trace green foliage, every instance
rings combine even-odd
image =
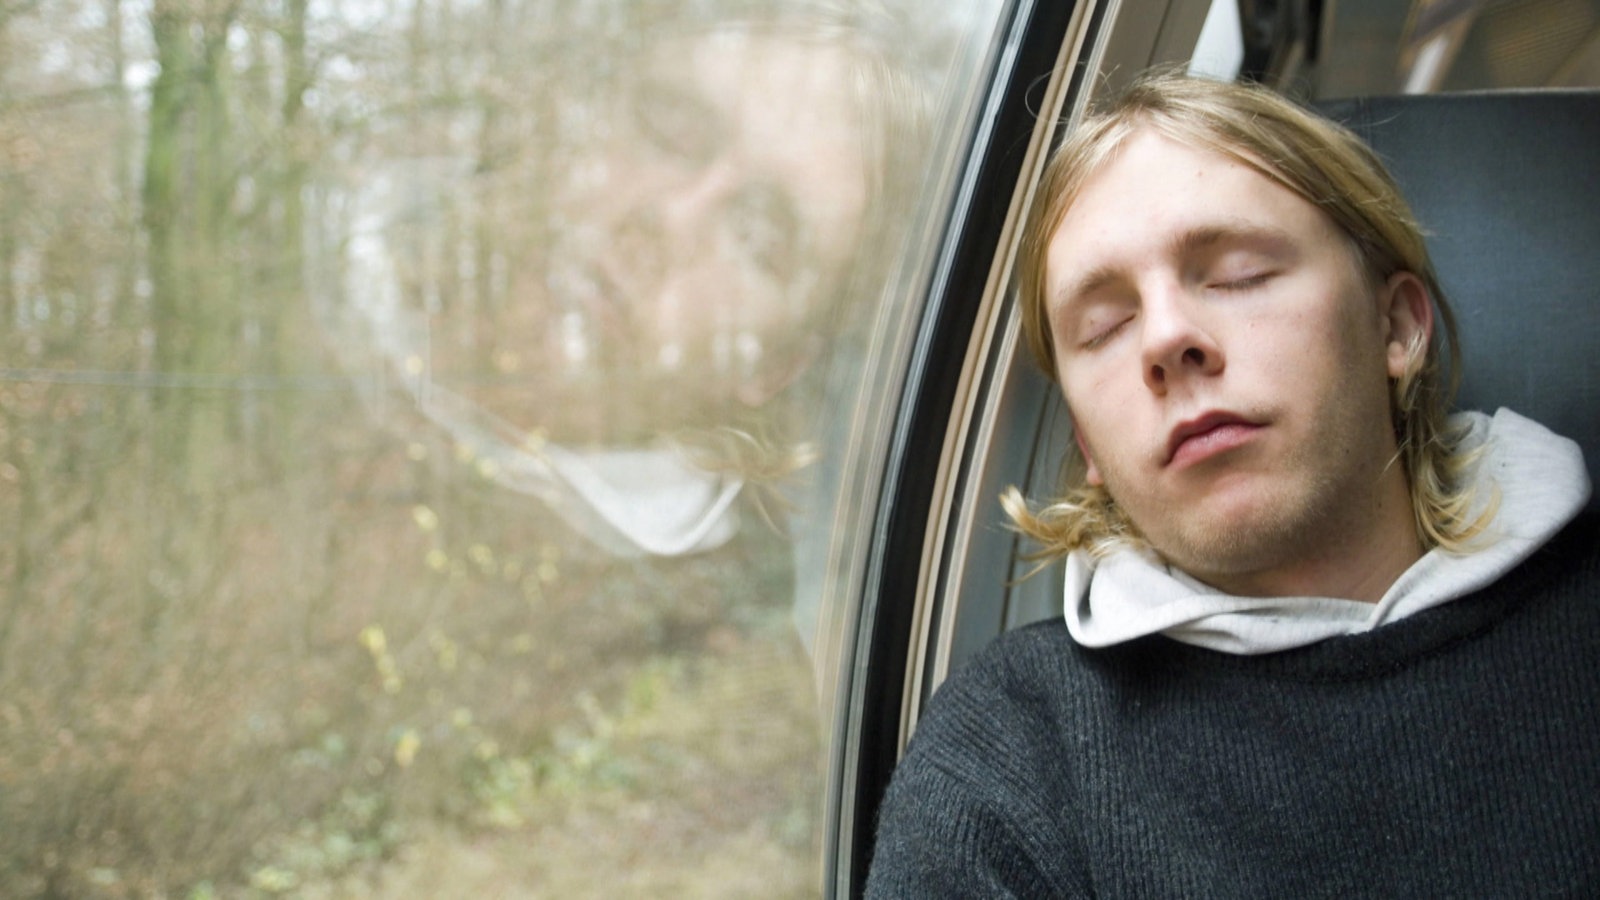
[[[251,867],[248,882],[251,888],[269,894],[289,893],[307,883],[339,876],[361,865],[378,863],[400,844],[404,836],[403,826],[391,815],[390,799],[384,792],[362,793],[348,787],[335,803],[314,820],[301,821],[291,833],[273,836],[259,856],[265,862]]]

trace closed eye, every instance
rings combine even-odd
[[[1092,330],[1091,336],[1079,343],[1079,350],[1093,350],[1103,345],[1123,329],[1132,320],[1133,316],[1127,316],[1118,320],[1113,321],[1109,325]]]
[[[1263,284],[1276,274],[1270,270],[1257,273],[1237,278],[1231,278],[1213,283],[1209,286],[1215,290],[1234,292],[1250,290]]]

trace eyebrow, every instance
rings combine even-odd
[[[1266,246],[1270,251],[1287,246],[1292,240],[1288,232],[1275,226],[1239,221],[1204,225],[1185,230],[1172,241],[1169,250],[1179,258],[1229,242],[1239,242]],[[1052,295],[1056,308],[1062,308],[1074,301],[1093,293],[1123,276],[1123,267],[1113,264],[1104,264],[1093,267]]]

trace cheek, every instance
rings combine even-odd
[[[1095,487],[1100,487],[1104,485],[1104,481],[1094,457],[1086,448],[1085,444],[1079,439],[1078,445],[1085,462],[1085,480],[1088,485]]]
[[[1082,415],[1092,429],[1108,417],[1114,418],[1128,413],[1143,384],[1137,361],[1115,358],[1109,350],[1089,357],[1078,357],[1070,365],[1057,362],[1057,383],[1075,416]]]
[[[1301,315],[1298,320],[1275,323],[1257,335],[1257,346],[1274,348],[1272,353],[1259,355],[1252,361],[1249,381],[1263,386],[1271,392],[1260,396],[1273,399],[1280,409],[1299,409],[1309,413],[1302,417],[1330,440],[1339,432],[1366,427],[1368,419],[1387,417],[1388,396],[1385,347],[1371,323],[1358,315],[1345,311],[1316,315]],[[1344,298],[1353,305],[1358,298]]]
[[[1386,393],[1389,374],[1389,348],[1381,321],[1376,315],[1363,316],[1359,307],[1370,305],[1373,301],[1367,296],[1359,295],[1347,298],[1348,307],[1344,315],[1328,326],[1330,348],[1326,351],[1332,359],[1331,364],[1338,370],[1331,376],[1352,390],[1361,387],[1375,388],[1381,393]]]
[[[1117,414],[1118,402],[1108,402],[1109,396],[1103,385],[1093,381],[1068,387],[1068,382],[1063,378],[1063,394],[1069,408],[1073,440],[1086,465],[1086,482],[1092,486],[1103,486],[1103,474],[1100,467],[1101,451],[1107,449],[1098,441],[1094,442],[1097,449],[1092,449],[1087,435],[1106,435],[1116,433],[1126,421],[1126,408],[1123,415]]]
[[[840,157],[833,163],[819,167],[809,167],[788,174],[783,183],[784,188],[795,200],[801,220],[816,236],[818,245],[831,255],[843,258],[860,251],[857,245],[866,216],[867,188],[859,170],[859,161]]]

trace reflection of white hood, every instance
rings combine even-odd
[[[693,465],[671,446],[631,449],[572,450],[547,443],[532,447],[517,441],[515,431],[472,403],[438,385],[417,391],[422,412],[449,431],[456,441],[473,452],[484,475],[507,488],[541,499],[570,525],[609,552],[622,556],[676,556],[713,549],[730,539],[738,526],[732,503],[744,486],[741,477],[712,473]]]
[[[1472,427],[1464,445],[1489,444],[1474,476],[1479,480],[1479,510],[1499,489],[1500,503],[1481,549],[1461,556],[1433,549],[1401,575],[1377,604],[1321,597],[1251,598],[1223,594],[1159,560],[1153,553],[1121,549],[1096,562],[1081,550],[1068,556],[1064,614],[1072,635],[1082,645],[1100,648],[1157,632],[1186,643],[1235,654],[1267,653],[1307,645],[1330,637],[1367,631],[1487,586],[1531,555],[1582,510],[1592,490],[1578,445],[1504,408],[1492,418],[1480,413],[1464,413]]]
[[[672,449],[602,450],[580,453],[547,446],[544,450],[555,478],[571,491],[566,505],[557,504],[557,509],[568,522],[607,549],[620,555],[676,556],[715,548],[731,538],[738,524],[730,507],[742,486],[740,479],[716,475],[693,467]]]

